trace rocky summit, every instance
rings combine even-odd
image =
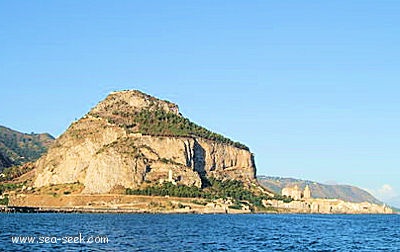
[[[139,188],[144,184],[157,184],[164,181],[191,186],[202,187],[203,183],[209,178],[240,180],[245,183],[254,182],[256,170],[252,154],[246,146],[197,125],[181,115],[176,104],[155,98],[139,91],[128,91],[114,92],[109,95],[82,118],[75,122],[58,138],[45,155],[40,158],[35,164],[34,187],[40,187],[59,184],[79,183],[84,187],[82,194],[95,194],[110,193],[116,188]]]

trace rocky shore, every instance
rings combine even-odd
[[[17,194],[10,198],[10,202],[8,207],[8,211],[30,209],[34,212],[59,212],[72,213],[76,212],[99,213],[194,213],[198,214],[237,213],[251,213],[250,209],[245,207],[240,209],[232,208],[233,204],[228,200],[224,200],[220,199],[211,201],[206,201],[202,199],[194,198],[163,197],[159,196],[149,196],[127,195],[114,194],[94,195],[64,195],[56,197],[48,195]]]
[[[152,196],[126,195],[115,194],[93,195],[64,195],[56,197],[48,195],[17,194],[10,198],[10,203],[8,207],[0,208],[0,212],[35,212],[40,213],[44,212],[61,213],[151,213],[174,214],[239,214],[262,213],[289,213],[322,214],[394,214],[393,210],[385,205],[382,206],[366,202],[362,203],[354,203],[331,199],[313,199],[298,201],[285,202],[276,200],[269,200],[263,201],[264,208],[252,208],[245,206],[238,208],[229,200],[220,199],[211,201],[197,198],[188,198]]]

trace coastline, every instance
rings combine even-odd
[[[38,213],[36,214],[45,213],[75,214],[77,213],[82,214],[201,214],[199,215],[208,214],[247,214],[245,215],[259,214],[289,215],[297,214],[306,215],[399,215],[400,213],[395,212],[391,213],[327,213],[295,212],[279,211],[281,209],[277,209],[278,211],[263,211],[247,212],[243,211],[227,212],[216,211],[214,212],[210,211],[206,212],[197,211],[193,210],[189,211],[154,211],[146,210],[124,209],[111,209],[89,208],[62,208],[40,207],[10,207],[6,206],[4,207],[0,207],[0,214],[4,213],[8,214],[21,213]]]
[[[9,213],[100,213],[121,214],[125,213],[130,214],[264,214],[366,214],[399,214],[393,211],[378,211],[370,209],[363,209],[359,211],[344,209],[341,211],[323,211],[321,206],[317,211],[313,211],[311,202],[299,201],[293,201],[290,203],[285,203],[278,201],[263,201],[264,207],[257,207],[246,205],[242,205],[240,209],[230,201],[225,199],[209,200],[198,198],[186,198],[163,196],[153,196],[131,195],[114,194],[92,195],[77,194],[67,195],[60,195],[56,197],[52,195],[24,194],[17,194],[10,197],[10,201],[8,206],[0,207],[0,212]],[[327,200],[330,205],[333,202],[337,204],[342,202],[338,201]],[[314,203],[321,204],[321,200],[313,199]],[[363,203],[348,203],[362,206]]]

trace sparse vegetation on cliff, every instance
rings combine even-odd
[[[217,133],[211,131],[192,122],[188,119],[184,117],[171,112],[168,112],[161,109],[152,110],[145,108],[139,111],[134,111],[126,109],[116,110],[109,112],[91,112],[91,116],[105,118],[108,122],[119,126],[131,133],[140,133],[145,135],[158,136],[187,137],[191,137],[195,136],[225,144],[231,145],[244,150],[250,150],[247,146],[241,143],[233,141]],[[125,108],[125,105],[120,107]]]
[[[11,191],[16,190],[23,187],[24,185],[24,183],[2,183],[4,184],[0,184],[0,205],[8,205],[9,201],[9,199],[8,192]]]
[[[1,174],[2,174],[0,177],[0,182],[3,181],[10,181],[21,176],[26,173],[32,170],[35,167],[31,164],[33,163],[28,163],[21,166],[14,166],[7,168],[4,169]]]
[[[20,188],[25,184],[23,183],[3,183],[5,184],[0,184],[0,195],[4,193],[5,192],[14,190]]]
[[[7,206],[9,202],[9,200],[8,196],[4,196],[3,198],[0,198],[0,205],[6,205]]]

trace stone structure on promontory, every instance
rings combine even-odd
[[[304,190],[300,190],[298,186],[296,185],[293,187],[286,187],[282,189],[282,195],[285,196],[289,197],[295,200],[308,199],[312,198],[311,197],[311,192],[309,187],[307,184]]]
[[[170,102],[158,99],[138,91],[121,91],[112,93],[82,118],[71,124],[67,131],[59,137],[45,155],[36,162],[36,174],[34,178],[34,187],[40,187],[59,184],[79,183],[84,186],[82,193],[92,194],[107,193],[118,187],[131,188],[137,188],[144,184],[158,183],[168,179],[178,184],[201,187],[206,178],[213,177],[219,179],[233,179],[249,183],[255,182],[255,175],[256,171],[253,156],[247,147],[197,125],[181,115],[177,105]]]

